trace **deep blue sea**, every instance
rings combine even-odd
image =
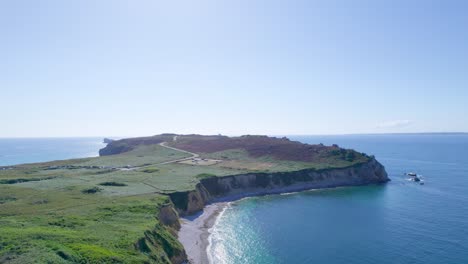
[[[221,215],[212,229],[210,253],[215,264],[274,263],[365,264],[408,263],[432,264],[437,263],[457,264],[468,263],[468,135],[366,135],[344,136],[298,136],[289,138],[308,143],[338,144],[343,147],[351,148],[374,155],[386,168],[392,181],[386,185],[329,189],[282,195],[247,198],[230,204]],[[424,176],[425,186],[408,181],[403,172],[413,171]]]
[[[12,165],[16,164],[49,161],[63,159],[87,157],[98,156],[98,150],[104,147],[103,138],[0,138],[0,166]]]

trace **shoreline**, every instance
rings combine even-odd
[[[208,256],[210,232],[218,217],[229,202],[236,201],[248,197],[254,197],[270,195],[288,194],[321,189],[333,189],[338,187],[359,186],[378,184],[382,184],[390,181],[383,166],[374,159],[361,165],[343,169],[335,169],[318,172],[314,170],[297,171],[288,173],[280,173],[276,175],[260,174],[245,174],[221,177],[202,178],[194,190],[169,194],[171,199],[179,209],[179,214],[187,215],[181,218],[181,227],[178,233],[178,239],[184,247],[189,263],[194,264],[205,264],[210,262]]]
[[[237,201],[248,198],[275,195],[292,195],[300,193],[325,189],[329,189],[342,188],[340,187],[332,187],[330,188],[319,188],[291,191],[266,193],[262,192],[254,192],[241,195],[231,195],[223,198],[219,198],[204,207],[203,210],[193,215],[185,216],[180,218],[181,226],[178,232],[178,240],[183,246],[187,254],[188,264],[212,264],[213,260],[209,256],[208,251],[211,245],[209,239],[211,234],[211,230],[216,223],[218,218],[224,211],[228,207],[231,202]]]
[[[205,206],[202,211],[194,215],[181,218],[181,227],[178,233],[178,239],[183,246],[185,250],[190,264],[204,264],[211,263],[208,253],[210,230],[215,224],[218,217],[227,206],[229,202],[217,202]]]
[[[216,199],[211,203],[204,206],[203,210],[193,215],[184,216],[180,218],[181,222],[181,227],[178,233],[178,240],[183,246],[187,254],[188,264],[212,264],[213,259],[210,259],[208,252],[210,245],[209,238],[211,234],[210,230],[216,223],[218,218],[231,202],[233,202],[248,198],[275,195],[292,195],[300,193],[322,190],[329,190],[350,187],[361,186],[365,186],[370,184],[364,184],[362,185],[347,185],[330,187],[300,188],[282,188],[273,192],[263,192],[259,191],[240,194],[229,195],[225,197]]]

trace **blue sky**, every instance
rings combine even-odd
[[[468,18],[464,1],[280,1],[273,0],[200,1],[24,1],[0,1],[0,137],[83,136],[127,136],[150,135],[165,132],[215,134],[321,134],[468,131]]]

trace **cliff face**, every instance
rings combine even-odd
[[[169,195],[180,215],[189,215],[201,210],[207,203],[215,201],[220,201],[228,199],[236,199],[248,196],[290,192],[319,188],[326,188],[342,186],[353,186],[387,182],[389,179],[383,166],[376,159],[372,159],[367,162],[350,167],[339,169],[325,169],[319,170],[309,169],[292,172],[264,173],[252,173],[239,175],[220,177],[214,177],[203,179],[197,185],[195,190],[184,192],[176,192]]]
[[[158,208],[158,213],[157,217],[159,221],[153,228],[144,232],[144,236],[137,241],[134,246],[139,251],[148,256],[152,263],[158,263],[177,264],[186,263],[187,257],[186,253],[182,245],[177,240],[177,232],[180,228],[179,216],[176,211],[170,203],[167,203]]]
[[[179,218],[177,213],[171,204],[164,204],[159,210],[158,218],[163,225],[170,227],[176,230],[180,230],[180,225]]]

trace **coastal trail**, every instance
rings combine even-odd
[[[186,153],[191,155],[192,156],[173,160],[152,164],[141,166],[137,166],[129,168],[121,169],[124,170],[133,170],[140,169],[153,166],[162,165],[180,162],[187,161],[193,159],[198,158],[201,156],[199,154],[191,152],[176,148],[168,146],[167,143],[169,142],[164,142],[157,144],[165,148],[173,150],[180,152]]]
[[[178,159],[173,160],[160,163],[137,167],[131,168],[134,169],[140,169],[157,165],[162,165],[174,163],[181,162],[194,159],[199,157],[201,155],[191,152],[172,147],[168,146],[167,145],[168,142],[159,143],[160,146],[173,150],[185,153],[192,155],[189,157]],[[157,190],[157,192],[161,193],[164,191],[153,185],[146,182],[146,180],[151,177],[150,176],[141,181],[141,183],[142,183],[153,188],[153,189]],[[177,140],[177,136],[174,136],[173,142]]]
[[[200,155],[192,152],[187,151],[172,147],[166,145],[167,143],[168,142],[163,142],[159,144],[160,146],[173,150],[189,154],[192,156],[190,157],[179,159],[174,160],[161,163],[155,165],[161,165],[173,163],[184,161],[196,158],[199,158]]]

